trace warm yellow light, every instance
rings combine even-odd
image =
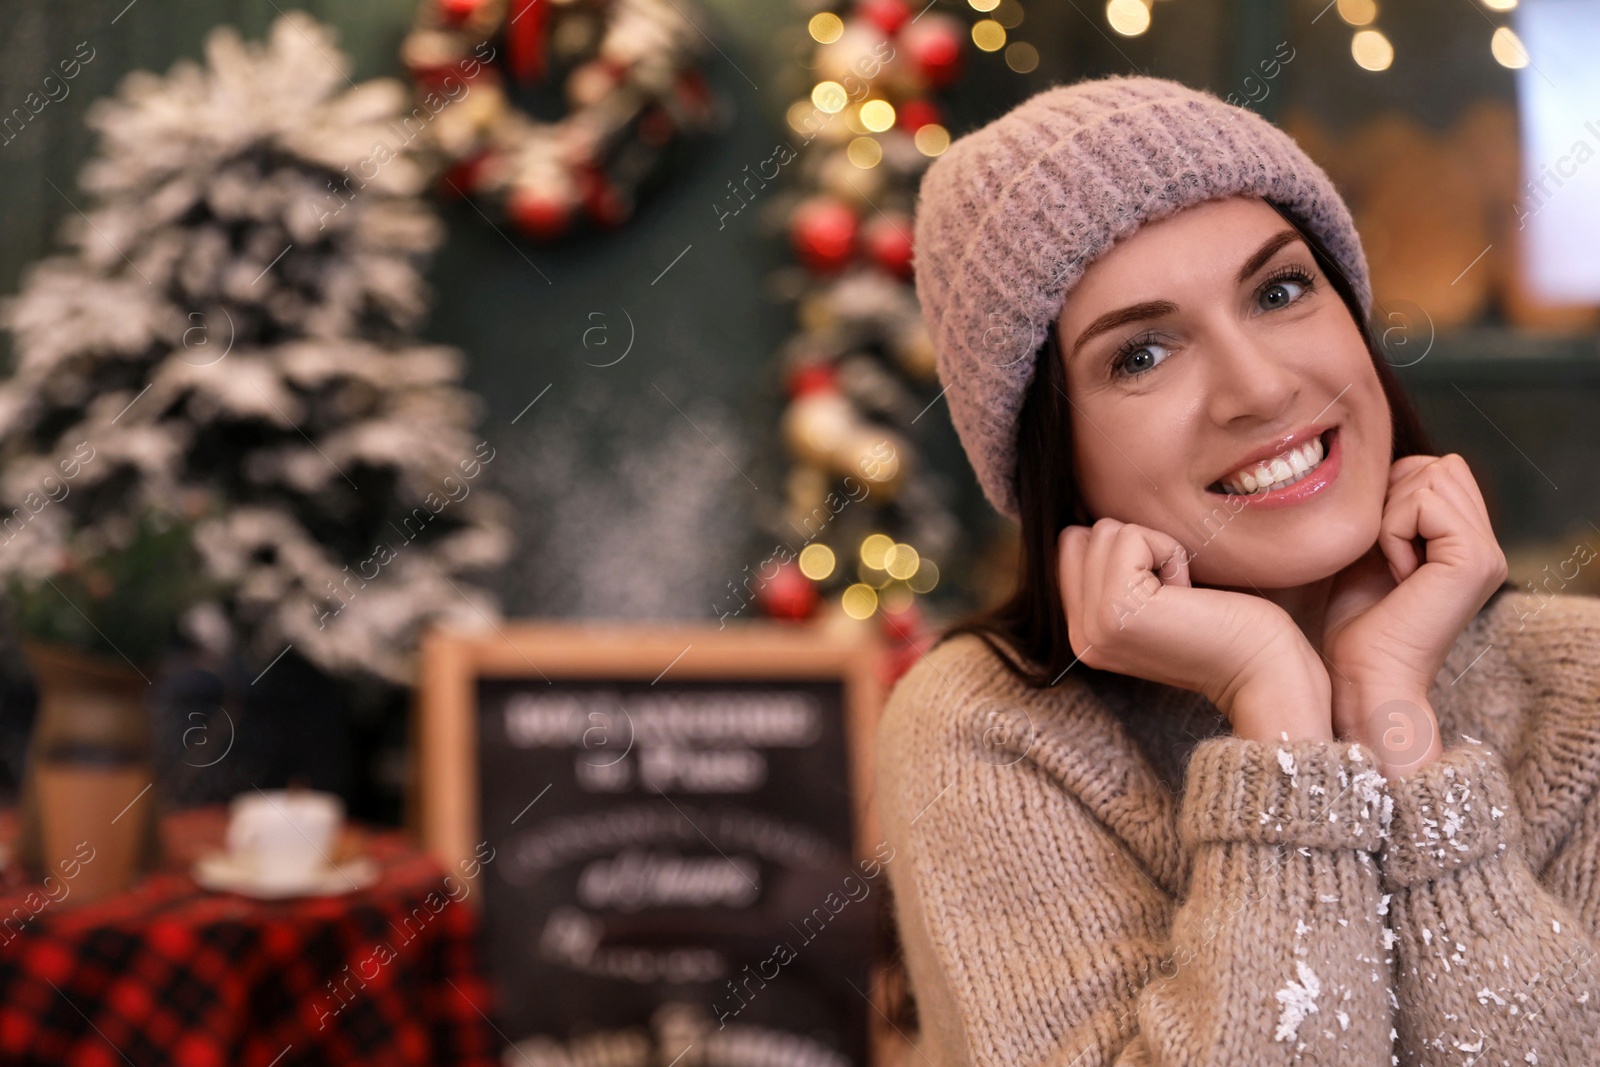
[[[909,579],[917,570],[920,557],[914,546],[903,543],[896,543],[886,554],[884,568],[892,578],[904,580]]]
[[[882,149],[878,142],[871,137],[863,136],[852,139],[847,147],[846,152],[848,158],[853,164],[862,169],[870,169],[874,167],[882,160]]]
[[[1150,27],[1150,10],[1142,0],[1108,0],[1105,11],[1107,21],[1113,30],[1125,36],[1137,36],[1143,33]]]
[[[884,611],[889,614],[897,614],[907,609],[915,598],[914,593],[902,584],[896,583],[883,591],[880,595],[881,604]]]
[[[907,580],[907,584],[915,593],[924,594],[931,592],[936,586],[939,580],[939,569],[930,559],[922,558],[915,574]]]
[[[800,133],[806,133],[809,129],[807,121],[809,116],[814,116],[817,109],[808,98],[794,101],[786,111],[786,119],[790,127]]]
[[[876,590],[880,590],[891,584],[894,580],[884,570],[876,570],[863,563],[857,563],[857,578],[859,582]]]
[[[1382,32],[1374,29],[1360,30],[1352,37],[1351,51],[1353,57],[1359,66],[1370,71],[1382,71],[1388,69],[1392,63],[1394,56],[1393,46]]]
[[[1024,21],[1025,13],[1020,3],[1015,0],[1001,0],[991,17],[1003,27],[1008,30],[1013,30]]]
[[[842,35],[844,28],[843,22],[836,14],[829,12],[822,12],[812,17],[808,24],[808,30],[813,39],[822,44],[827,44],[835,41]]]
[[[1363,26],[1368,25],[1374,21],[1377,15],[1377,5],[1375,0],[1338,0],[1337,7],[1338,14],[1344,21],[1353,26]]]
[[[841,595],[841,606],[845,613],[852,618],[859,619],[869,618],[877,608],[878,598],[876,591],[869,586],[857,583],[846,588]]]
[[[999,6],[1000,0],[967,0],[972,9],[981,13],[987,13],[992,11]]]
[[[1513,10],[1517,5],[1517,0],[1483,0],[1483,5],[1491,11],[1500,12],[1507,12]]]
[[[1033,45],[1025,42],[1014,42],[1006,49],[1005,58],[1008,67],[1018,73],[1029,73],[1037,68],[1039,60],[1039,53]]]
[[[841,111],[848,101],[848,95],[842,85],[834,81],[825,81],[818,84],[813,90],[811,96],[812,101],[816,107],[825,112],[832,114]]]
[[[913,141],[917,149],[924,155],[930,157],[937,157],[947,150],[951,142],[948,130],[939,124],[927,123],[918,128],[913,137]]]
[[[859,114],[860,120],[867,129],[873,132],[883,132],[894,126],[895,114],[893,106],[887,101],[879,99],[872,99],[862,104]]]
[[[798,565],[802,573],[808,578],[814,581],[820,581],[832,574],[836,562],[834,553],[828,546],[821,544],[811,544],[802,550],[798,558]]]
[[[1003,26],[992,19],[985,19],[977,22],[972,27],[971,34],[974,44],[981,50],[987,52],[995,52],[1004,46],[1006,38],[1006,32]]]
[[[1517,35],[1508,27],[1503,26],[1495,30],[1491,40],[1491,54],[1502,66],[1512,69],[1519,69],[1528,65],[1529,61],[1528,53]]]
[[[895,543],[892,538],[880,533],[868,535],[861,543],[859,549],[860,560],[868,566],[880,570],[884,568],[886,556]]]

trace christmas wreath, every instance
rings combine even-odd
[[[674,148],[693,136],[722,126],[728,118],[697,67],[707,45],[688,0],[423,0],[401,55],[416,85],[418,106],[406,120],[407,131],[428,129],[445,162],[440,191],[494,203],[519,231],[534,239],[550,239],[576,229],[582,220],[602,228],[616,227],[633,215],[639,194],[666,169]]]

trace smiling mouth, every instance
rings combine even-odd
[[[1306,446],[1289,450],[1285,453],[1239,472],[1233,473],[1207,487],[1207,491],[1220,495],[1262,495],[1289,487],[1315,473],[1327,459],[1333,438],[1339,427],[1333,425]]]

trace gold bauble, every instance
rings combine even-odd
[[[828,193],[869,213],[875,212],[874,204],[881,198],[886,180],[886,170],[881,168],[863,169],[852,162],[848,154],[842,151],[829,152],[821,165],[819,173],[820,186]]]
[[[851,436],[846,445],[848,457],[842,470],[853,475],[867,485],[872,495],[882,494],[881,500],[892,500],[904,478],[904,464],[901,459],[904,449],[902,442],[878,429],[859,428]]]
[[[842,448],[854,440],[857,430],[855,414],[849,402],[839,393],[816,391],[797,397],[790,403],[783,416],[782,435],[791,454],[801,461],[829,470],[837,470],[837,458]]]
[[[923,321],[918,319],[913,326],[900,337],[895,346],[894,353],[903,370],[909,375],[923,381],[937,381],[937,363],[934,345]]]

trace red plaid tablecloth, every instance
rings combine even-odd
[[[446,882],[444,868],[395,833],[363,834],[362,851],[377,860],[382,872],[375,885],[340,896],[268,902],[199,888],[186,871],[189,859],[222,839],[225,815],[219,808],[169,815],[161,829],[176,868],[149,875],[125,895],[79,906],[49,903],[17,933],[29,889],[12,871],[0,887],[0,1064],[167,1067],[299,1067],[303,1065],[497,1065],[500,1042],[489,1019],[491,995],[480,957],[478,916],[459,879]]]

